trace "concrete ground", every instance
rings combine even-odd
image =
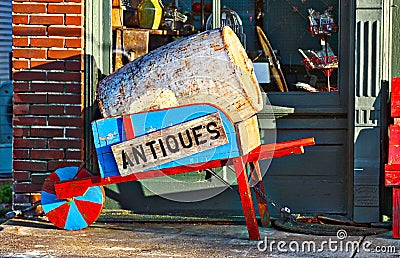
[[[86,229],[78,231],[66,231],[57,229],[44,219],[12,219],[0,225],[0,257],[400,257],[400,240],[392,239],[391,232],[373,236],[346,236],[346,231],[337,236],[320,236],[290,233],[273,228],[259,228],[263,241],[249,241],[245,225],[235,223],[228,224],[193,222],[168,223],[154,222],[135,222],[127,220],[100,220]]]

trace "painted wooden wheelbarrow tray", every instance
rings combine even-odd
[[[97,95],[100,108],[104,118],[91,122],[100,175],[92,176],[85,168],[73,167],[59,168],[46,179],[41,194],[42,207],[49,220],[57,227],[70,230],[77,230],[87,227],[97,219],[103,207],[105,200],[103,185],[185,173],[231,165],[234,169],[245,219],[250,239],[257,241],[260,237],[249,182],[250,177],[261,191],[255,192],[262,224],[267,227],[270,223],[267,202],[262,196],[264,192],[261,173],[258,161],[271,158],[304,153],[303,147],[315,144],[313,138],[261,145],[256,113],[263,108],[262,96],[250,61],[236,36],[228,26],[220,29],[205,32],[167,45],[139,58],[125,66],[103,80],[99,85]]]

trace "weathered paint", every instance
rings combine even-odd
[[[392,201],[393,205],[393,211],[392,222],[393,220],[392,227],[392,232],[393,238],[400,238],[400,188],[396,187],[397,188],[393,188],[393,197]]]
[[[136,172],[150,170],[161,169],[205,162],[213,160],[236,157],[240,155],[234,126],[225,114],[220,110],[215,107],[204,104],[199,105],[191,105],[175,108],[132,114],[130,116],[133,126],[135,137],[139,137],[155,131],[198,118],[216,112],[220,115],[226,134],[229,143],[215,148],[207,150],[179,159],[160,165],[150,167],[144,170],[139,170]],[[123,121],[123,117],[111,117],[98,120],[92,123],[94,141],[99,163],[99,169],[102,177],[120,176],[121,175],[112,152],[111,146],[121,143],[126,140],[124,130]]]
[[[226,159],[213,160],[205,163],[190,164],[189,166],[183,166],[166,168],[161,171],[160,169],[151,170],[140,173],[131,174],[124,177],[118,176],[114,176],[102,178],[96,176],[90,177],[91,181],[91,184],[87,184],[87,178],[81,179],[76,179],[72,181],[60,182],[55,184],[56,196],[60,199],[71,198],[77,195],[75,193],[83,194],[82,187],[78,186],[78,182],[83,182],[87,188],[93,186],[121,183],[151,178],[185,173],[207,169],[233,165],[233,158],[228,158]],[[280,143],[262,145],[253,150],[248,154],[241,158],[248,163],[255,162],[261,160],[281,157],[296,154],[300,154],[304,153],[304,146],[310,146],[315,144],[313,137]],[[54,186],[52,189],[54,192]]]
[[[251,181],[254,185],[255,188],[259,189],[260,192],[256,191],[255,192],[258,205],[259,214],[262,226],[266,227],[270,227],[271,225],[270,215],[268,209],[268,204],[266,199],[261,195],[265,195],[264,185],[262,180],[262,176],[260,168],[258,161],[254,161],[249,163],[251,176]]]
[[[123,176],[142,171],[146,169],[170,162],[202,152],[206,150],[213,149],[229,143],[220,116],[218,112],[204,116],[178,124],[134,138],[111,147],[120,173]]]
[[[208,102],[221,108],[235,122],[247,119],[262,109],[263,105],[261,94],[252,63],[235,34],[228,26],[221,29],[211,30],[176,41],[161,47],[145,55],[138,58],[115,72],[101,81],[98,88],[97,96],[101,112],[104,117],[115,116],[182,105]]]
[[[104,205],[105,199],[104,191],[102,186],[95,186],[87,187],[83,193],[73,192],[65,192],[66,195],[72,195],[73,197],[66,199],[57,198],[55,184],[73,179],[77,179],[77,181],[70,181],[76,187],[82,188],[85,184],[81,185],[79,179],[90,178],[90,174],[86,170],[75,167],[65,167],[56,170],[45,181],[41,194],[41,201],[43,209],[48,219],[57,227],[68,230],[77,230],[85,228],[94,222],[99,216]]]
[[[391,115],[394,121],[394,124],[390,125],[389,145],[388,156],[388,164],[385,165],[385,186],[389,187],[393,187],[392,212],[392,229],[394,238],[400,238],[400,125],[399,121],[400,115],[400,78],[393,78],[392,81],[391,108]]]
[[[246,162],[242,157],[238,157],[233,160],[233,164],[238,184],[239,195],[241,200],[242,207],[249,235],[250,240],[260,240],[260,235],[256,218],[256,215],[252,198],[250,189],[249,182],[245,166]]]

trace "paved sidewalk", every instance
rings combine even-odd
[[[318,236],[297,234],[280,231],[274,228],[259,228],[264,241],[249,241],[245,225],[194,223],[173,223],[97,222],[88,228],[80,231],[66,231],[57,229],[45,220],[12,219],[0,226],[0,257],[393,257],[400,256],[400,240],[391,239],[391,232],[380,235],[364,237],[356,236],[348,236],[341,241],[335,236]],[[378,250],[387,251],[392,253],[377,253]],[[360,247],[358,252],[352,248],[358,245]]]

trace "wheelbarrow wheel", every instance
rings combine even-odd
[[[68,167],[60,168],[50,174],[49,176],[45,181],[41,193],[41,201],[43,209],[49,221],[59,228],[69,230],[77,230],[85,228],[92,224],[99,216],[103,208],[105,201],[105,197],[104,188],[101,186],[93,186],[89,188],[84,195],[75,197],[68,199],[57,199],[54,185],[55,183],[69,180],[90,177],[90,175],[86,169],[79,169],[79,167],[72,166]]]

